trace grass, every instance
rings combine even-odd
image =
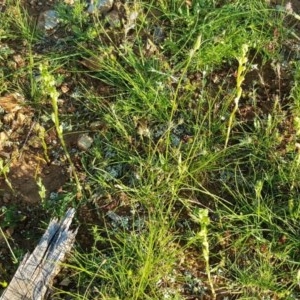
[[[123,26],[111,28],[100,15],[87,16],[82,0],[70,7],[62,2],[55,7],[59,13],[58,43],[50,34],[47,38],[35,26],[19,1],[7,0],[7,10],[0,15],[0,95],[14,91],[26,95],[28,103],[35,109],[36,121],[43,124],[41,153],[49,160],[52,146],[45,144],[53,126],[49,116],[54,113],[55,127],[68,165],[76,182],[67,184],[65,197],[53,202],[43,199],[39,205],[53,214],[63,213],[62,208],[75,203],[78,211],[89,206],[98,215],[86,225],[93,241],[90,248],[77,246],[64,271],[70,276],[71,284],[64,289],[57,289],[53,297],[79,299],[217,299],[296,299],[300,298],[299,277],[300,246],[298,221],[300,217],[299,192],[299,85],[300,67],[294,52],[287,43],[297,43],[298,29],[293,26],[293,18],[284,8],[276,9],[259,0],[205,1],[133,1],[120,6]],[[74,131],[88,133],[94,140],[89,151],[72,153],[63,142]],[[24,66],[14,68],[13,55],[20,49],[26,53]],[[75,104],[76,113],[65,112],[59,106],[60,97]],[[41,91],[38,78],[44,82],[49,77],[52,82]],[[63,83],[70,83],[71,91],[63,94],[60,89]],[[37,67],[51,61],[44,75]],[[82,196],[80,201],[73,201],[79,188]],[[61,129],[64,124],[69,124],[71,131]],[[9,172],[1,172],[8,181]]]

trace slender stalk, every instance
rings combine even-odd
[[[1,227],[0,226],[0,231],[7,245],[12,256],[12,260],[14,264],[18,263],[18,260],[13,251],[8,241],[6,236],[3,231]]]
[[[245,44],[242,47],[242,56],[237,58],[239,64],[237,73],[236,92],[236,96],[234,99],[234,107],[229,119],[226,138],[224,148],[225,149],[227,148],[231,131],[235,117],[235,115],[238,109],[239,103],[240,97],[241,99],[243,89],[242,88],[242,84],[245,78],[246,64],[248,60],[247,56],[248,50],[248,46],[249,45]]]
[[[203,35],[199,34],[196,39],[193,47],[189,52],[189,54],[185,65],[183,69],[180,77],[178,81],[177,85],[172,101],[172,107],[169,120],[171,124],[178,107],[178,97],[181,86],[181,84],[183,81],[187,73],[189,67],[194,57],[199,50],[201,46],[202,40],[202,36]],[[167,140],[169,140],[170,133],[171,131],[169,127],[167,134]],[[168,148],[169,147],[169,143],[168,142],[167,147]],[[168,153],[168,151],[165,152]]]
[[[203,256],[205,263],[205,269],[210,287],[212,295],[212,299],[216,300],[216,294],[211,274],[211,272],[209,260],[209,252],[210,254],[209,248],[208,235],[208,231],[207,226],[209,225],[210,221],[208,214],[208,210],[206,209],[196,209],[192,215],[191,213],[192,220],[199,224],[200,224],[200,231],[196,234],[196,239],[200,241],[202,245],[202,250]]]
[[[53,112],[51,116],[55,126],[57,134],[71,169],[71,171],[75,180],[77,189],[77,198],[81,199],[82,195],[82,189],[77,175],[76,170],[66,146],[65,141],[63,135],[63,129],[60,123],[59,116],[58,106],[58,102],[59,94],[55,86],[55,80],[53,76],[49,72],[46,65],[41,65],[40,70],[42,78],[44,90],[46,94],[50,97],[52,106]]]

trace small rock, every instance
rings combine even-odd
[[[87,11],[91,14],[94,13],[99,12],[99,13],[104,15],[106,14],[112,9],[114,0],[95,0],[97,1],[92,0],[89,6]]]
[[[95,121],[90,124],[90,129],[94,131],[101,129],[103,126],[103,122],[99,121]]]
[[[71,281],[69,278],[65,278],[58,284],[61,286],[68,287],[70,285]]]
[[[126,37],[128,33],[128,32],[136,26],[136,21],[138,16],[138,12],[136,11],[134,11],[130,13],[127,19],[127,22],[124,27],[125,35]]]
[[[84,151],[88,150],[91,146],[93,142],[93,139],[89,136],[86,134],[84,134],[80,136],[77,142],[77,145],[80,150]]]
[[[112,11],[110,11],[106,16],[106,18],[111,27],[117,28],[121,26],[121,23],[118,12],[114,10]]]
[[[59,22],[58,14],[57,11],[53,10],[47,10],[40,14],[38,21],[38,28],[43,31],[46,31],[54,29],[58,24]]]
[[[3,196],[3,202],[5,203],[9,203],[11,201],[12,197],[13,196],[9,193],[5,192]]]
[[[165,39],[165,34],[163,30],[160,26],[156,26],[154,29],[153,35],[153,39],[154,43],[159,44]]]

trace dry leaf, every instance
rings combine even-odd
[[[25,61],[23,57],[19,54],[15,55],[14,54],[13,58],[18,67],[24,67],[25,65]]]
[[[25,125],[26,119],[27,118],[25,114],[19,112],[17,115],[16,122],[17,120],[18,127],[23,127]]]
[[[15,113],[11,112],[12,113],[8,113],[4,115],[3,119],[3,123],[6,124],[10,124],[14,121],[15,117]]]
[[[4,145],[5,145],[6,141],[9,139],[8,135],[4,132],[0,132],[0,150],[2,150]]]
[[[63,84],[61,87],[62,94],[63,92],[64,94],[68,92],[70,89],[68,85],[67,84]]]
[[[24,102],[24,97],[18,93],[14,93],[1,97],[0,98],[0,107],[6,111],[4,112],[10,113],[15,112],[21,109]]]
[[[157,46],[148,38],[147,37],[146,46],[146,52],[145,50],[147,57],[154,55],[152,54],[154,54],[159,52]]]
[[[95,57],[90,57],[92,58],[84,58],[83,60],[79,61],[79,62],[87,68],[93,71],[99,71],[101,68],[101,60]]]

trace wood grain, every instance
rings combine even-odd
[[[69,209],[66,213],[64,217],[60,222],[56,219],[51,220],[47,229],[36,248],[31,255],[26,254],[9,285],[0,298],[0,300],[41,300],[45,298],[47,291],[51,288],[53,280],[60,270],[60,266],[66,255],[71,249],[74,243],[77,230],[73,231],[69,230],[73,218],[75,213],[75,209]]]

